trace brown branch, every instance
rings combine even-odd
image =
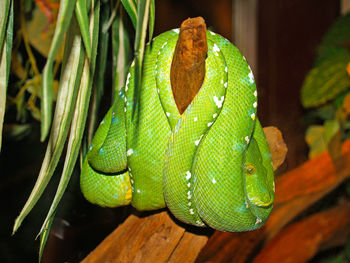
[[[171,85],[175,101],[180,113],[182,114],[198,92],[204,80],[205,74],[205,62],[207,51],[206,26],[203,18],[201,17],[194,18],[185,20],[181,25],[179,38],[175,50],[172,62],[171,71],[170,73]]]
[[[345,243],[350,232],[350,201],[328,210],[308,217],[301,221],[295,223],[289,226],[277,235],[266,245],[258,256],[254,259],[254,263],[273,262],[285,263],[300,262],[306,262],[314,256],[318,251],[332,247],[338,246]]]

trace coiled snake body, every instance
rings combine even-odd
[[[170,71],[172,59],[178,36],[178,30],[171,30],[156,37],[146,49],[144,58],[142,87],[139,96],[139,108],[133,117],[134,97],[134,65],[131,66],[125,86],[116,97],[115,102],[101,123],[94,137],[85,160],[81,176],[81,188],[84,195],[90,202],[103,206],[113,207],[131,204],[139,210],[153,210],[167,206],[176,218],[186,223],[198,226],[207,226],[224,231],[245,231],[259,228],[266,220],[271,211],[274,195],[273,171],[269,149],[262,129],[256,115],[257,103],[257,95],[254,78],[249,66],[239,51],[229,41],[217,34],[207,31],[208,49],[204,82],[198,93],[184,112],[180,114],[173,97],[170,81]]]

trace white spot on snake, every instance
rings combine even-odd
[[[228,83],[226,82],[224,85],[225,88],[227,88]]]
[[[209,31],[211,35],[216,35],[214,32],[210,31]]]
[[[178,34],[179,34],[179,30],[180,32],[179,28],[175,28],[177,29],[173,29],[172,31]]]
[[[187,175],[186,178],[188,181],[191,177],[191,172],[189,171],[187,171],[186,174]]]
[[[190,202],[189,201],[188,206],[191,206],[193,204]]]
[[[195,122],[199,119],[197,117],[194,117],[194,122]]]
[[[102,148],[100,148],[98,152],[99,155],[103,155],[104,153],[104,149]]]
[[[225,72],[228,72],[228,69],[226,65],[225,70]]]
[[[127,150],[127,156],[128,156],[132,155],[134,151],[132,150],[134,149],[131,149]]]
[[[100,124],[104,124],[105,123],[105,119],[103,119]]]
[[[214,113],[213,116],[213,118],[216,118],[218,114],[216,113]]]
[[[137,193],[140,193],[140,189],[137,189]]]
[[[255,120],[255,113],[252,113],[251,116],[252,119]]]
[[[212,180],[213,185],[214,184],[218,183],[217,182],[214,177]]]
[[[255,89],[254,94],[254,96],[257,97],[257,91]]]
[[[135,65],[135,61],[133,59],[133,63],[132,61],[131,67],[134,67]]]
[[[130,77],[131,77],[131,73],[129,72],[127,76],[126,85],[130,84],[129,83]]]
[[[254,77],[252,72],[250,71],[249,75],[248,73],[249,81],[252,85],[254,82]]]
[[[186,198],[191,199],[191,195],[187,195],[189,196]]]
[[[275,193],[275,182],[273,180],[273,190]]]
[[[195,145],[198,146],[203,136],[203,134],[202,134],[199,139],[195,141]]]
[[[245,139],[246,143],[248,144],[250,140],[248,136],[246,136]]]
[[[189,197],[191,195],[191,191],[188,191],[187,194]]]
[[[218,52],[220,51],[219,47],[215,44],[214,43],[213,50],[215,56],[219,56]]]
[[[171,114],[168,112],[166,112],[166,114],[169,118]]]
[[[197,219],[196,224],[199,226],[203,226],[204,224],[198,220]]]
[[[133,176],[130,171],[129,173],[129,174],[132,179]]]
[[[215,52],[220,52],[220,48],[214,43],[213,50]]]
[[[190,209],[189,211],[192,216],[194,213],[193,209]]]
[[[157,65],[156,63],[155,68],[157,71]]]
[[[221,84],[225,83],[224,82],[223,78],[221,81]]]
[[[254,108],[257,108],[257,102],[254,102],[253,105]]]
[[[217,107],[220,108],[221,108],[224,101],[224,96],[222,96],[220,100],[219,98],[215,96],[213,97],[215,104],[216,102]]]
[[[132,179],[130,180],[131,184],[134,184],[134,181]]]
[[[191,183],[188,183],[187,186],[189,189],[191,185]]]
[[[214,123],[212,122],[210,122],[206,125],[209,127]]]
[[[160,91],[157,87],[157,92],[159,95]]]
[[[127,102],[127,98],[125,96],[124,100],[125,104]]]
[[[93,146],[93,144],[91,144],[89,148],[89,151],[92,150]]]
[[[125,106],[124,108],[124,112],[126,112],[127,111]]]
[[[161,51],[159,51],[158,54],[159,56],[161,53]]]
[[[166,42],[164,42],[164,43],[161,48],[161,49],[165,47],[164,46],[168,43]]]
[[[263,221],[259,218],[257,218],[255,224],[256,225],[262,222]]]
[[[243,55],[243,59],[246,61],[245,55],[244,57]]]

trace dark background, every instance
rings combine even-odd
[[[256,78],[259,96],[259,117],[263,126],[273,125],[281,130],[289,150],[286,161],[280,169],[279,174],[295,167],[307,159],[307,149],[304,140],[304,126],[302,120],[303,111],[300,104],[299,93],[305,75],[312,66],[316,48],[326,30],[340,13],[340,2],[336,0],[272,0],[256,1],[246,0],[248,6],[257,2],[255,20],[251,30],[246,33],[255,35],[255,41],[245,43],[256,51],[254,57],[247,56],[248,60],[255,60],[254,74]],[[0,212],[0,262],[37,262],[38,241],[34,241],[52,199],[59,174],[55,175],[49,187],[38,204],[25,221],[14,237],[10,236],[13,223],[20,211],[33,186],[39,171],[46,145],[39,142],[39,123],[35,123],[31,134],[20,141],[4,141],[0,158],[0,193],[1,203]],[[44,257],[44,262],[78,262],[90,251],[127,216],[131,208],[103,209],[90,205],[82,198],[79,188],[79,170],[73,176],[71,182],[58,211]],[[238,34],[233,31],[234,26],[232,17],[234,4],[231,0],[200,1],[190,0],[156,0],[156,12],[155,35],[170,29],[179,27],[182,21],[189,17],[202,16],[206,21],[208,27],[232,41]],[[242,51],[246,47],[240,47]]]

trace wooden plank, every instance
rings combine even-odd
[[[277,235],[268,243],[254,260],[253,263],[276,262],[283,263],[306,262],[312,258],[321,249],[325,249],[331,247],[338,246],[345,243],[350,232],[350,202],[349,201],[335,207],[308,217],[287,227]]]
[[[196,258],[197,258],[198,254],[205,245],[207,243],[208,237],[209,236],[204,235],[200,235],[190,232],[185,232],[183,236],[178,245],[172,254],[168,261],[170,263],[185,262],[183,261],[189,262],[187,263],[195,262]]]
[[[179,226],[171,219],[166,211],[145,217],[138,217],[134,215],[130,215],[123,224],[122,224],[111,233],[104,241],[82,261],[82,263],[103,262],[117,263],[118,262],[166,262],[173,252],[175,248],[184,234],[185,229]]]

